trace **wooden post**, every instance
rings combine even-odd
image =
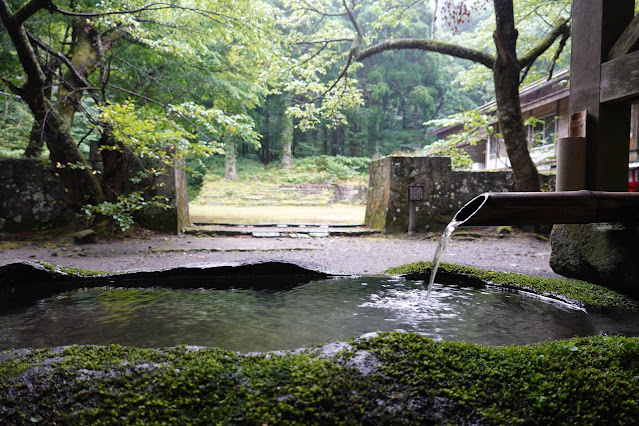
[[[581,111],[570,115],[569,124],[569,132],[568,137],[559,139],[557,145],[557,154],[556,191],[572,191],[585,189],[586,143],[586,131],[587,111]]]
[[[600,89],[601,79],[601,64],[607,61],[609,52],[624,30],[634,17],[634,0],[580,0],[573,3],[570,113],[587,110],[586,183],[586,189],[605,191],[627,191],[628,153],[630,130],[630,106],[626,104],[611,102],[601,103]]]
[[[631,133],[630,148],[629,162],[635,162],[639,161],[639,145],[638,141],[639,135],[639,104],[634,103],[631,107]]]

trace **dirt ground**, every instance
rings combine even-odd
[[[64,266],[107,271],[166,268],[198,263],[224,264],[250,260],[300,261],[315,264],[331,270],[353,275],[378,274],[388,268],[417,261],[432,260],[439,236],[424,234],[413,237],[399,236],[301,238],[210,237],[186,235],[179,236],[145,233],[135,238],[127,239],[98,239],[97,243],[78,245],[68,239],[34,242],[21,242],[7,241],[0,244],[0,264],[16,260],[37,260]],[[446,262],[504,271],[559,278],[549,267],[550,243],[535,235],[520,232],[506,235],[497,235],[494,230],[488,229],[484,231],[454,234],[443,259]]]

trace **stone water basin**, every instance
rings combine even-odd
[[[387,276],[341,276],[313,265],[272,262],[225,265],[202,265],[158,271],[143,271],[82,277],[49,269],[35,263],[22,262],[0,266],[0,349],[49,347],[76,344],[118,344],[143,347],[160,347],[181,345],[212,346],[242,352],[283,350],[301,348],[378,331],[403,331],[414,332],[439,340],[459,340],[490,345],[525,344],[554,339],[604,334],[639,335],[639,313],[624,311],[588,312],[577,306],[556,300],[484,285],[478,286],[436,284],[429,300],[424,280]]]

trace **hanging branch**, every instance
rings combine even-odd
[[[532,63],[530,64],[524,68],[524,72],[522,74],[520,78],[519,84],[521,85],[525,79],[527,75],[531,69],[533,64]]]
[[[524,68],[531,64],[551,46],[559,36],[565,37],[569,37],[570,33],[569,19],[563,19],[558,21],[555,27],[535,46],[523,55],[519,60],[520,67]]]
[[[566,30],[563,34],[558,47],[554,55],[549,68],[547,81],[549,81],[552,77],[556,63],[558,59],[566,45],[567,41],[571,35],[571,28],[569,25]]]

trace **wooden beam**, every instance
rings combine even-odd
[[[613,46],[608,54],[608,60],[613,60],[629,53],[635,51],[639,48],[639,13],[633,19]]]
[[[609,61],[601,65],[600,96],[600,102],[603,103],[611,101],[625,101],[635,99],[639,99],[639,50],[619,58]]]
[[[600,97],[602,63],[606,61],[608,53],[634,18],[634,0],[580,0],[573,2],[571,77],[570,113],[586,110],[588,114],[586,125],[586,189],[605,191],[627,191],[627,170],[630,129],[630,106],[619,103],[607,102],[602,105]]]

